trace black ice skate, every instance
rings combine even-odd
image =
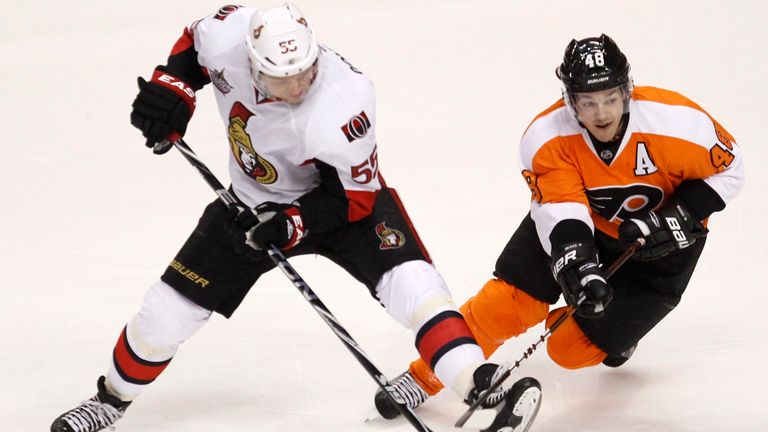
[[[509,389],[499,389],[492,393],[480,407],[485,410],[492,410],[496,413],[490,426],[479,426],[483,432],[525,432],[529,430],[538,412],[541,402],[541,384],[535,379],[528,376],[519,380]],[[494,375],[499,367],[494,364],[482,364],[474,373],[475,388],[471,390],[465,402],[471,405],[483,391],[490,387],[496,378]],[[480,416],[476,412],[474,421],[478,421]]]
[[[429,396],[415,381],[410,373],[407,371],[391,380],[389,384],[399,395],[399,399],[405,402],[409,408],[415,409],[426,401]],[[383,389],[378,389],[375,395],[374,402],[378,413],[384,418],[389,420],[395,418],[401,414],[394,402],[386,394]]]
[[[51,426],[51,432],[96,432],[108,427],[115,429],[111,426],[120,419],[131,402],[125,402],[108,393],[105,384],[105,377],[101,376],[98,380],[97,385],[98,390],[97,394],[88,400],[81,403],[78,407],[66,412],[57,418]]]

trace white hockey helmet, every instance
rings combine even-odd
[[[319,46],[313,30],[298,7],[289,3],[279,6],[257,11],[252,16],[246,40],[251,66],[251,72],[254,82],[259,83],[259,72],[274,77],[284,77],[296,75],[307,70],[313,66],[319,54]]]

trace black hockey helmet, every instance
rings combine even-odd
[[[573,114],[577,114],[574,108],[574,94],[599,91],[621,86],[624,96],[624,113],[629,111],[629,101],[633,88],[633,83],[630,73],[630,66],[625,55],[621,51],[615,42],[607,35],[601,33],[601,36],[587,38],[580,40],[572,40],[566,48],[562,64],[555,71],[563,86],[563,96],[567,106],[571,109]]]
[[[603,33],[600,37],[593,37],[580,40],[572,40],[566,48],[562,64],[556,70],[556,75],[562,82],[565,88],[569,93],[592,92],[620,86],[627,84],[630,79],[630,66],[625,56],[614,41]]]

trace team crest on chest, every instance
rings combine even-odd
[[[591,209],[610,222],[618,222],[638,217],[659,206],[663,202],[664,194],[662,189],[653,185],[639,184],[608,186],[604,187],[587,189],[586,193]]]
[[[279,174],[271,163],[256,153],[252,143],[250,135],[246,131],[247,120],[254,114],[249,111],[240,103],[235,103],[232,108],[229,116],[228,137],[233,155],[243,172],[254,179],[258,182],[264,184],[272,184],[276,182]]]
[[[381,222],[375,227],[375,231],[381,240],[379,247],[380,250],[384,250],[400,248],[405,244],[405,236],[401,231],[387,227],[386,228],[385,222]]]

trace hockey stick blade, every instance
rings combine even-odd
[[[457,428],[461,428],[465,426],[470,418],[487,399],[509,377],[514,369],[518,368],[523,361],[530,357],[537,348],[542,343],[570,317],[576,312],[576,308],[570,305],[566,310],[550,327],[545,333],[541,335],[535,343],[530,346],[516,362],[498,366],[507,368],[490,387],[480,394],[478,398],[457,421],[454,426]],[[639,248],[645,245],[645,239],[638,238],[605,270],[604,275],[606,279],[610,278],[635,252]]]

